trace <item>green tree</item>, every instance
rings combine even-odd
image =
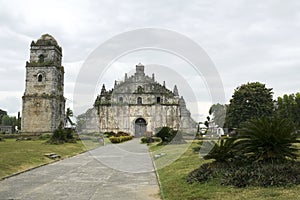
[[[16,117],[11,117],[7,115],[3,116],[2,119],[1,123],[2,125],[13,126],[17,126],[18,124],[18,119],[17,121]]]
[[[299,128],[300,124],[300,93],[295,93],[297,94],[293,94],[287,95],[286,93],[283,97],[279,97],[277,98],[276,107],[276,112],[275,112],[277,116],[283,118],[287,118],[294,122]]]
[[[237,88],[235,90],[227,110],[226,121],[226,125],[230,128],[236,128],[240,127],[240,124],[254,118],[262,117],[267,116],[272,116],[274,108],[274,103],[272,99],[272,88],[266,88],[264,84],[257,82],[250,83],[244,84]]]
[[[210,107],[209,112],[209,114],[213,116],[212,121],[213,119],[214,123],[220,127],[224,127],[223,126],[225,122],[226,114],[226,105],[224,105],[217,103],[218,104],[214,104]]]
[[[295,132],[295,128],[290,120],[276,117],[272,118],[268,117],[253,119],[244,124],[237,138],[236,147],[238,148],[239,152],[251,159],[251,158],[256,161],[265,161],[284,160],[288,158],[296,159],[298,155],[298,148],[294,144],[300,142],[297,138],[297,134]]]
[[[0,110],[0,122],[2,122],[2,117],[7,115],[7,112],[1,109]]]

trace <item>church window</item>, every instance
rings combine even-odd
[[[119,97],[119,102],[123,103],[123,97]]]
[[[159,97],[157,97],[156,100],[157,103],[161,103],[161,98]]]
[[[139,97],[137,99],[137,104],[140,105],[142,104],[142,99],[143,98]]]
[[[42,54],[40,55],[39,56],[39,61],[37,62],[42,63],[44,62],[44,55]]]
[[[42,82],[43,78],[42,74],[38,74],[38,82]]]
[[[143,93],[144,92],[144,88],[142,86],[138,86],[137,91],[139,93]]]

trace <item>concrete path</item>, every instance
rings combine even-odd
[[[27,200],[50,200],[54,199],[87,200],[155,200],[159,199],[159,189],[151,158],[146,145],[139,144],[139,140],[135,139],[131,141],[116,145],[107,145],[74,157],[41,167],[4,180],[0,182],[0,200],[14,200],[18,199]]]

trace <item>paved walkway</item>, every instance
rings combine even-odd
[[[107,145],[86,153],[51,164],[32,170],[4,180],[0,182],[0,199],[11,200],[21,199],[24,200],[50,200],[54,199],[91,200],[155,200],[160,199],[158,195],[159,189],[155,174],[153,171],[153,165],[146,145],[139,144],[139,140],[135,139],[118,145]]]

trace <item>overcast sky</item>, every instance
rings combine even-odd
[[[25,82],[25,64],[29,59],[30,42],[36,40],[44,33],[48,33],[54,36],[63,50],[63,64],[65,68],[65,95],[67,99],[67,106],[72,106],[74,85],[79,71],[84,60],[103,42],[123,32],[140,28],[151,27],[172,30],[185,35],[199,44],[213,61],[223,81],[226,102],[229,101],[236,87],[247,82],[258,81],[266,84],[268,88],[273,88],[274,98],[286,94],[300,92],[300,1],[296,0],[283,1],[279,0],[247,0],[234,1],[197,0],[181,1],[177,0],[137,1],[132,0],[116,1],[109,0],[105,1],[78,1],[74,0],[66,1],[30,1],[0,0],[0,107],[13,115],[20,111]],[[119,61],[121,67],[135,63],[142,62],[147,65],[142,56],[135,60],[134,54]],[[201,112],[193,115],[206,116],[210,101],[203,98]],[[104,79],[108,82],[111,77],[111,88],[115,79],[121,79],[120,74],[112,73]],[[173,85],[168,85],[168,77],[161,76],[155,72],[158,80],[166,80],[168,88],[172,89]],[[201,103],[201,99],[197,100]]]

